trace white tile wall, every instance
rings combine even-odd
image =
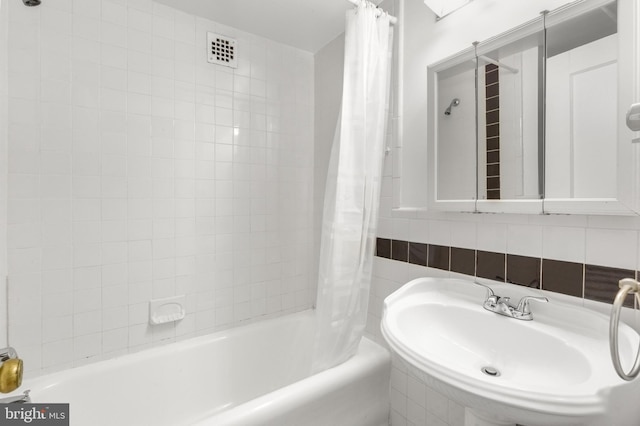
[[[398,356],[393,356],[390,389],[391,410],[390,423],[394,426],[464,426],[464,407],[449,399],[428,385],[422,377],[422,373],[405,363]],[[411,264],[376,257],[374,265],[374,274],[370,297],[367,327],[365,333],[370,338],[387,347],[386,343],[380,332],[380,324],[382,309],[382,300],[407,282],[414,278],[427,275],[434,276],[449,276],[448,272],[416,266]]]
[[[307,308],[316,297],[311,270],[313,250],[313,55],[146,0],[50,0],[35,8],[25,8],[20,1],[8,2],[9,39],[8,60],[9,99],[8,128],[8,208],[9,340],[25,359],[27,372],[36,374],[96,360],[235,325],[240,322]],[[151,327],[147,324],[149,299],[186,293],[187,317],[177,324]],[[206,31],[221,33],[238,39],[239,67],[235,70],[206,63]]]
[[[1,278],[7,276],[7,246],[5,242],[7,234],[7,189],[8,161],[7,139],[8,135],[8,96],[9,92],[8,83],[8,67],[7,63],[8,49],[8,32],[5,30],[8,26],[8,5],[6,1],[0,1],[0,51],[0,294],[6,294],[6,281]],[[7,322],[6,303],[0,303],[0,345],[6,346],[7,340]]]

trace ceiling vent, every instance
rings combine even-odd
[[[233,68],[237,68],[236,40],[235,39],[218,34],[208,32],[207,35],[208,57],[208,62],[211,63]]]

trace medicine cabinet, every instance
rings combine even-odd
[[[640,151],[639,134],[626,126],[625,115],[632,104],[640,102],[640,0],[581,0],[542,14],[533,20],[491,39],[475,43],[467,49],[428,67],[429,101],[429,208],[438,210],[519,213],[631,214],[639,212],[640,172]]]

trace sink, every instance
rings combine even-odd
[[[609,317],[583,307],[556,300],[553,294],[545,293],[550,303],[532,305],[533,321],[524,321],[496,314],[483,308],[485,289],[465,279],[419,278],[408,283],[385,299],[381,326],[383,335],[392,349],[405,361],[423,373],[426,382],[448,397],[465,406],[469,424],[494,424],[559,425],[640,424],[640,410],[631,403],[624,405],[625,399],[631,401],[640,396],[640,380],[626,383],[616,375],[609,353],[608,327]],[[638,333],[622,323],[619,334],[621,358],[627,371],[633,361],[638,343]],[[540,291],[497,283],[491,286],[498,295],[516,298],[528,295],[541,295]]]

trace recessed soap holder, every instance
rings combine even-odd
[[[165,298],[151,300],[149,304],[149,320],[150,324],[155,325],[167,323],[180,320],[185,317],[185,295],[182,295]]]

